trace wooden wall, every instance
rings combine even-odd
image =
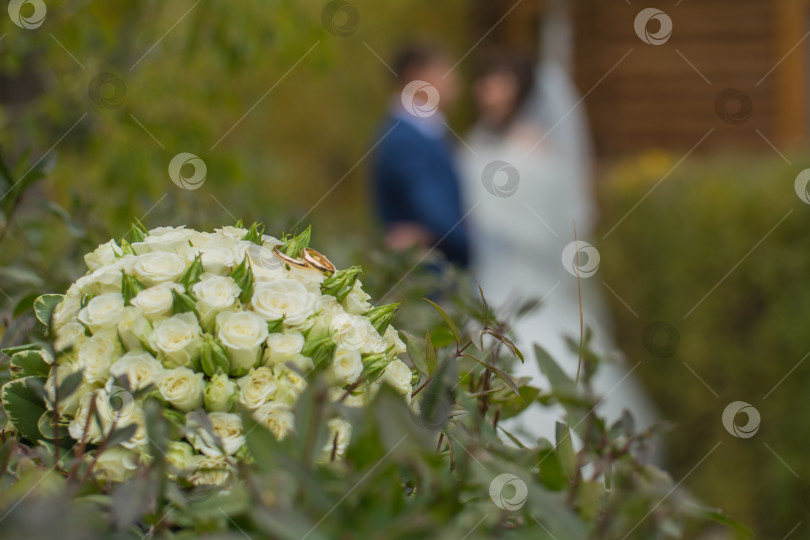
[[[746,151],[773,151],[763,137],[783,151],[807,136],[810,60],[808,0],[659,0],[641,3],[635,0],[569,0],[574,29],[574,76],[582,94],[588,94],[583,104],[591,121],[598,153],[603,156],[625,155],[654,147],[688,151],[710,130],[714,130],[695,151],[709,151],[720,148],[740,148]],[[483,46],[496,44],[531,53],[537,51],[539,20],[549,0],[478,0],[474,34],[481,36],[490,31]],[[649,45],[637,36],[633,23],[641,9],[654,6],[671,18],[673,29],[670,39],[661,45]],[[749,103],[751,107],[750,116],[739,109]],[[655,33],[658,24],[650,21],[648,29]],[[738,97],[722,100],[731,93]]]
[[[644,5],[614,1],[576,0],[575,5],[575,76],[582,93],[590,92],[585,102],[591,120],[598,151],[601,155],[627,154],[653,147],[689,150],[710,130],[714,130],[696,150],[701,151],[727,147],[771,151],[764,137],[783,150],[804,136],[806,129],[805,102],[807,98],[805,79],[807,63],[803,38],[808,29],[804,2],[800,0],[704,0],[660,1],[654,4],[671,18],[673,30],[670,39],[663,45],[649,45],[638,37],[634,28],[635,17]],[[650,21],[648,29],[656,33],[659,24]],[[750,115],[745,113],[745,105],[750,105]]]

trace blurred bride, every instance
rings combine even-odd
[[[589,189],[590,151],[584,116],[576,106],[577,95],[564,70],[553,62],[544,62],[535,73],[531,63],[516,57],[498,56],[485,63],[473,86],[478,118],[461,151],[462,185],[471,233],[473,273],[491,305],[508,313],[530,298],[542,300],[538,309],[518,318],[513,330],[519,347],[526,353],[526,363],[517,365],[514,375],[530,377],[534,385],[546,390],[550,387],[535,362],[532,344],[539,343],[573,379],[577,374],[578,356],[565,342],[565,335],[580,341],[580,306],[575,264],[582,278],[582,307],[585,326],[593,330],[592,348],[602,357],[615,355],[601,295],[599,274],[587,278],[598,266],[598,252],[594,249],[581,249],[591,240],[595,214]],[[616,363],[602,363],[593,384],[598,395],[606,396],[597,411],[612,421],[618,419],[626,407],[632,412],[638,427],[649,426],[655,419],[654,409],[627,367]],[[555,422],[562,418],[562,408],[548,409],[535,405],[518,417],[506,422],[505,427],[527,443],[541,436],[553,439]],[[579,244],[579,261],[569,244],[574,241],[574,223]]]

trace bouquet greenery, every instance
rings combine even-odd
[[[508,337],[510,320],[523,315],[529,304],[511,313],[495,312],[453,268],[441,273],[424,255],[386,253],[365,276],[367,289],[408,300],[427,295],[441,302],[406,302],[398,319],[416,333],[398,332],[390,325],[398,304],[373,307],[355,267],[340,270],[309,246],[309,231],[279,240],[264,235],[260,224],[245,228],[239,225],[205,233],[183,228],[146,229],[135,225],[124,240],[105,243],[85,258],[91,270],[63,295],[43,295],[35,303],[34,343],[6,349],[0,437],[0,537],[62,540],[242,538],[326,539],[331,538],[460,538],[629,539],[750,537],[747,529],[689,496],[664,472],[638,458],[653,432],[637,432],[630,413],[611,425],[601,418],[590,382],[600,362],[590,349],[588,333],[570,344],[582,354],[582,379],[570,379],[540,346],[532,352],[550,385],[540,388],[508,374],[511,362],[528,361]],[[533,404],[562,404],[566,412],[554,433],[527,447],[501,424]]]
[[[155,457],[149,446],[143,405],[148,398],[159,400],[176,433],[166,453],[171,476],[196,485],[226,483],[238,461],[248,458],[240,406],[281,440],[294,424],[293,408],[310,374],[324,372],[329,382],[329,398],[350,408],[366,405],[386,381],[410,404],[412,372],[398,357],[406,347],[390,323],[397,304],[372,308],[356,267],[338,270],[322,255],[309,247],[310,231],[281,240],[264,235],[262,225],[225,227],[208,234],[180,227],[150,230],[134,225],[127,240],[106,242],[84,258],[90,270],[69,288],[66,295],[45,295],[36,301],[37,317],[48,326],[53,346],[29,345],[10,350],[13,379],[2,387],[3,406],[14,429],[30,441],[66,444],[82,448],[100,478],[122,482]],[[319,456],[324,460],[340,459],[349,441],[353,426],[337,413],[328,419],[329,439]]]

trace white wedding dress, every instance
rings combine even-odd
[[[524,364],[517,363],[513,375],[531,377],[533,385],[548,391],[549,385],[534,359],[533,343],[541,345],[573,379],[577,375],[578,355],[564,342],[567,335],[578,341],[580,336],[580,314],[577,278],[565,269],[562,257],[565,246],[574,240],[574,221],[579,242],[596,243],[592,230],[595,214],[589,189],[589,151],[583,115],[572,112],[565,102],[575,103],[576,91],[566,87],[567,78],[560,68],[552,64],[541,68],[538,80],[542,82],[537,96],[507,133],[495,135],[477,126],[465,140],[469,148],[459,150],[463,193],[472,240],[473,259],[472,270],[492,307],[507,309],[531,298],[542,299],[540,307],[517,321],[513,329],[516,342],[527,358]],[[605,397],[597,412],[614,422],[625,408],[630,410],[640,428],[652,425],[657,416],[649,400],[629,370],[633,367],[613,362],[601,364],[594,382],[596,393]],[[611,339],[609,320],[603,304],[601,275],[598,270],[593,276],[581,280],[584,324],[593,330],[592,347],[603,357],[619,357]],[[505,427],[526,443],[534,443],[539,436],[554,440],[555,423],[562,418],[562,407],[542,408],[536,404],[516,418],[506,422]],[[513,168],[500,164],[501,172],[493,177],[483,171],[494,161],[504,162]],[[518,174],[517,190],[510,194],[508,174]],[[588,265],[581,251],[580,269]]]

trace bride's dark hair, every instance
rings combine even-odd
[[[504,130],[513,122],[529,99],[535,86],[536,78],[534,64],[530,56],[495,50],[484,53],[476,71],[476,79],[498,74],[512,75],[517,83],[517,90],[514,101],[508,115],[497,125],[489,127],[496,130]]]

